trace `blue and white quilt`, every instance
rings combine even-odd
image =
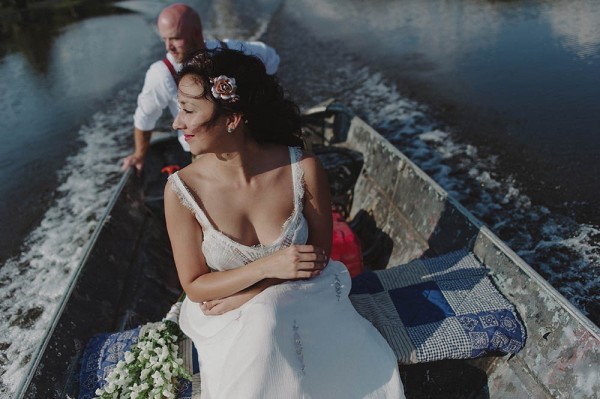
[[[435,258],[415,260],[407,264],[379,271],[364,273],[353,279],[350,298],[357,311],[377,328],[395,352],[400,363],[407,364],[427,362],[444,359],[458,359],[475,358],[490,354],[515,354],[523,348],[526,338],[526,333],[513,305],[502,296],[492,283],[485,268],[472,253],[462,250]]]
[[[484,266],[468,251],[458,251],[435,258],[416,260],[404,265],[380,271],[366,272],[353,279],[350,298],[357,311],[377,328],[393,349],[400,363],[405,364],[421,363],[445,359],[458,359],[475,358],[490,354],[506,354],[517,353],[525,345],[526,333],[513,305],[505,299],[493,285]],[[95,390],[103,386],[105,378],[143,333],[143,326],[131,330],[95,336],[89,341],[81,360],[79,399],[95,398]],[[196,350],[188,339],[180,344],[180,354],[193,377],[192,382],[183,380],[177,399],[192,399],[199,395],[200,382]]]

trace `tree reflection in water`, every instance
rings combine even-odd
[[[68,25],[89,18],[107,15],[130,13],[126,10],[112,6],[113,1],[102,0],[96,1],[83,1],[11,0],[0,0],[0,59],[11,53],[20,52],[32,66],[35,70],[42,74],[46,74],[49,65],[53,41]]]

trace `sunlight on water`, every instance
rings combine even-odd
[[[600,122],[599,104],[600,94],[600,58],[599,35],[600,3],[586,0],[489,2],[479,1],[450,2],[441,0],[427,1],[410,0],[401,2],[373,1],[367,6],[361,1],[307,0],[288,8],[315,39],[329,43],[332,51],[347,51],[384,74],[406,93],[431,106],[457,133],[460,138],[480,148],[487,146],[498,154],[505,173],[513,175],[523,183],[523,190],[536,202],[544,202],[553,208],[568,206],[584,222],[599,224],[597,186],[594,177],[600,174],[600,164],[596,160],[600,147],[600,141],[595,133]]]
[[[567,1],[563,0],[546,5],[544,12],[556,35],[567,49],[583,59],[592,58],[596,60],[600,59],[600,25],[597,18],[600,14],[600,3],[592,0],[579,2]]]

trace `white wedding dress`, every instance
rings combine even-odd
[[[303,398],[326,399],[377,398],[405,398],[394,353],[376,329],[356,312],[348,298],[351,282],[348,271],[342,263],[331,260],[322,273],[312,279],[284,283],[268,288],[238,309],[216,316],[205,316],[198,305],[186,298],[182,305],[180,316],[180,328],[193,340],[198,352],[201,380],[201,398],[206,399],[262,399],[275,398],[288,399]],[[291,244],[305,244],[308,236],[308,227],[302,211],[303,185],[303,172],[299,164],[301,150],[290,147],[291,164],[294,182],[294,212],[284,224],[280,237],[271,245],[249,246],[242,245],[216,230],[177,174],[171,175],[172,186],[185,206],[191,209],[203,229],[204,239],[202,246],[203,253],[210,268],[219,271],[239,267],[272,253]]]

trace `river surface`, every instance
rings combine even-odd
[[[600,2],[579,0],[533,1],[426,1],[297,0],[217,1],[190,1],[202,15],[206,37],[260,39],[276,47],[282,59],[278,77],[303,109],[334,96],[381,132],[497,234],[596,324],[600,324],[600,156]],[[132,117],[147,65],[164,56],[153,22],[165,2],[157,1],[31,2],[24,10],[2,7],[0,16],[0,396],[10,396],[27,373],[32,355],[49,327],[77,265],[120,176],[119,162],[132,146]]]

